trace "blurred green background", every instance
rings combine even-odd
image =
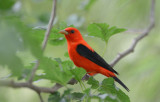
[[[98,38],[86,36],[88,34],[87,29],[88,25],[94,22],[99,23],[106,23],[110,25],[128,29],[131,32],[126,32],[115,35],[111,37],[107,46],[107,50],[105,54],[104,53],[104,58],[107,62],[111,62],[119,52],[121,52],[128,48],[132,42],[132,39],[139,35],[141,31],[148,27],[149,23],[150,8],[151,0],[58,0],[57,5],[57,9],[56,18],[54,23],[56,24],[60,22],[67,22],[67,24],[74,24],[80,31],[84,37],[84,38],[101,56],[104,50],[105,43]],[[128,86],[131,91],[127,93],[123,88],[117,84],[125,93],[129,95],[131,102],[159,102],[160,98],[160,86],[159,88],[160,81],[159,77],[160,73],[160,28],[160,0],[156,0],[155,13],[155,21],[156,23],[155,27],[147,37],[140,41],[136,48],[134,52],[123,59],[114,67],[120,74],[119,78]],[[21,19],[28,25],[32,27],[43,26],[47,26],[52,6],[52,0],[0,0],[0,16],[11,15],[21,16]],[[35,102],[40,101],[36,93],[29,89],[17,89],[0,87],[0,102]],[[56,46],[48,45],[44,55],[51,57],[59,57],[65,59],[63,55],[67,50],[67,45],[66,43],[62,46]],[[19,53],[18,56],[25,58],[24,63],[28,63],[34,59],[33,57],[28,54],[28,52],[23,53]],[[9,74],[8,70],[3,68],[0,65],[0,79]],[[42,86],[51,86],[50,82],[46,80],[40,81],[34,83]],[[105,77],[101,75],[95,75],[96,79],[101,80]],[[45,100],[47,100],[48,94],[42,94]],[[80,90],[78,85],[73,86],[76,90]],[[62,88],[59,90],[63,90],[66,88]]]

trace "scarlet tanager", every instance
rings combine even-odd
[[[98,73],[100,73],[108,77],[111,77],[116,81],[128,91],[130,91],[129,90],[123,82],[117,78],[115,74],[119,75],[118,74],[105,60],[90,47],[83,38],[81,34],[78,29],[71,27],[69,27],[65,29],[60,31],[59,33],[64,34],[66,39],[67,39],[68,49],[69,56],[70,58],[74,63],[77,67],[81,67],[85,69],[89,75],[93,76],[94,75]]]

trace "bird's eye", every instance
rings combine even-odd
[[[71,33],[74,33],[76,31],[72,30],[71,29]]]

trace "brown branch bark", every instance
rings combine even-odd
[[[155,12],[154,14],[155,10],[155,0],[151,0],[152,4],[151,2],[150,18],[150,23],[146,30],[141,33],[140,35],[133,39],[133,41],[131,45],[128,49],[123,52],[119,53],[115,58],[110,64],[112,66],[113,66],[117,63],[123,58],[129,54],[134,52],[134,50],[136,46],[139,42],[139,41],[148,35],[150,31],[154,28],[155,24]]]
[[[19,82],[9,81],[1,80],[0,82],[0,86],[3,86],[15,88],[25,88],[23,87],[31,89],[39,93],[41,92],[48,93],[53,93],[54,91],[54,89],[53,88],[39,87],[30,83],[26,82]]]
[[[35,75],[35,73],[40,63],[39,64],[39,60],[37,60],[34,66],[29,79],[28,82],[28,83],[32,83],[33,79]]]
[[[51,14],[49,22],[47,29],[45,33],[44,39],[42,45],[42,50],[44,51],[46,47],[48,40],[48,38],[50,34],[51,29],[53,25],[54,20],[56,15],[56,0],[53,0],[53,5]],[[39,60],[37,60],[37,61],[31,73],[31,74],[30,78],[28,82],[31,83],[32,83],[33,79],[35,75],[35,73],[39,65]]]
[[[48,40],[51,30],[51,29],[53,25],[54,20],[56,15],[56,0],[53,0],[53,5],[50,19],[47,29],[45,33],[45,35],[42,45],[42,50],[44,51],[46,47]]]

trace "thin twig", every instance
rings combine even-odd
[[[123,52],[118,54],[116,58],[109,64],[112,66],[113,66],[117,63],[123,58],[129,54],[133,52],[134,52],[134,50],[138,42],[149,34],[150,31],[154,28],[155,22],[155,16],[154,18],[155,14],[155,11],[154,13],[155,9],[155,0],[152,0],[151,6],[150,17],[150,24],[148,28],[141,34],[134,39],[133,40],[132,44],[131,45],[128,49]]]
[[[40,101],[40,102],[44,102],[42,97],[41,94],[42,93],[36,93],[39,95]]]
[[[37,60],[34,67],[33,68],[32,72],[31,73],[30,79],[27,81],[30,83],[32,83],[33,79],[35,75],[35,73],[40,63],[39,64],[39,60]]]
[[[56,0],[53,0],[53,6],[50,19],[47,29],[45,33],[45,35],[42,45],[42,50],[44,51],[46,47],[50,33],[51,29],[53,25],[54,20],[56,15]]]
[[[48,38],[50,34],[51,28],[52,28],[56,13],[56,0],[53,0],[53,5],[51,14],[49,22],[47,29],[45,33],[44,39],[42,45],[42,50],[44,51],[46,47],[48,40]],[[30,78],[28,82],[31,83],[32,83],[33,79],[35,75],[35,73],[38,67],[40,62],[39,61],[38,59],[37,61],[31,73],[31,74]]]

